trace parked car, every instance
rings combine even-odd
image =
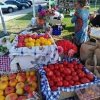
[[[21,3],[27,3],[29,6],[30,8],[32,5],[32,1],[30,0],[15,0]]]
[[[3,12],[9,12],[10,13],[17,9],[17,6],[13,5],[7,4],[0,2],[0,8],[1,8]]]
[[[8,0],[4,2],[7,4],[16,5],[17,6],[19,10],[29,8],[29,5],[25,3],[21,3],[15,0]]]

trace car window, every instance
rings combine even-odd
[[[4,5],[4,4],[0,2],[0,5]]]

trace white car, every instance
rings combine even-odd
[[[3,12],[7,12],[11,13],[15,11],[17,8],[17,6],[13,5],[7,4],[0,2],[0,8],[1,8]]]

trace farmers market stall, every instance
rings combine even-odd
[[[58,24],[62,24],[60,19],[59,22],[52,26],[53,30],[53,31],[49,30],[52,28],[48,29],[45,29],[48,27],[38,27],[42,25],[44,26],[47,19],[43,19],[45,18],[49,15],[52,14],[50,9],[49,14],[46,11],[46,16],[43,10],[40,15],[38,15],[42,17],[42,21],[40,21],[41,18],[37,21],[37,19],[33,19],[33,24],[33,25],[27,28],[18,34],[14,34],[7,36],[1,38],[0,41],[0,100],[61,100],[71,97],[71,99],[72,100],[76,100],[80,99],[81,100],[85,100],[82,98],[86,98],[86,100],[91,100],[90,98],[94,99],[95,98],[99,98],[100,96],[99,92],[100,92],[98,88],[100,88],[100,78],[97,74],[93,74],[91,70],[87,67],[87,64],[83,65],[79,59],[74,57],[74,54],[76,54],[78,50],[75,44],[68,40],[59,40],[55,42],[52,36],[53,35],[60,35],[61,33],[61,27],[59,31],[58,26]],[[92,29],[91,32],[91,37],[99,38],[99,29]],[[95,44],[95,49],[99,48],[99,42],[96,41]],[[76,99],[70,96],[74,96],[75,93],[79,97]],[[94,69],[95,69],[98,64],[96,63],[92,65]],[[98,57],[98,55],[96,61],[97,62],[99,62]],[[83,93],[83,91],[87,91],[87,94]],[[96,93],[95,95],[94,91],[98,91],[97,95]],[[59,18],[59,15],[55,17]],[[54,34],[49,34],[51,33],[56,33]],[[94,56],[96,55],[95,51]],[[57,29],[56,27],[57,24]],[[90,42],[92,41],[87,41]],[[90,89],[92,90],[87,90]]]

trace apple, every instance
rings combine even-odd
[[[6,75],[2,75],[0,79],[2,81],[8,81],[8,76]]]
[[[26,78],[26,77],[25,73],[18,73],[16,78],[18,81],[19,82],[25,82]]]
[[[27,100],[27,97],[25,96],[19,96],[17,100]]]
[[[5,94],[7,95],[13,93],[14,93],[14,87],[7,87],[5,90]]]
[[[31,86],[29,85],[25,85],[24,88],[25,91],[29,93],[31,90]]]
[[[15,79],[13,79],[9,81],[9,86],[14,87],[16,86],[17,82],[17,80]]]
[[[91,81],[95,80],[94,79],[94,75],[89,73],[85,76]]]
[[[8,94],[5,99],[6,100],[17,100],[18,98],[17,94],[15,93],[10,93],[12,94]]]
[[[29,99],[33,97],[33,93],[29,93],[28,96]]]
[[[23,89],[25,85],[24,84],[23,82],[19,82],[18,84],[17,82],[16,89],[22,88]]]
[[[32,86],[34,89],[35,90],[36,90],[38,86],[36,82],[34,82],[33,81]]]
[[[69,85],[69,82],[65,80],[63,82],[63,86],[66,87],[70,86]]]
[[[5,90],[8,85],[8,81],[0,81],[0,90]]]
[[[1,95],[0,96],[0,100],[5,100],[5,97]]]
[[[16,78],[16,74],[14,73],[15,74],[10,74],[9,76],[9,80],[15,79]]]
[[[3,90],[0,90],[0,96],[3,95]]]
[[[25,94],[24,93],[24,90],[21,88],[19,88],[16,90],[16,94],[21,95]]]
[[[30,71],[30,76],[34,76],[35,75],[35,71]]]
[[[32,84],[35,80],[35,83],[37,79],[36,76],[29,76],[27,79],[27,81],[30,83],[28,84]]]

